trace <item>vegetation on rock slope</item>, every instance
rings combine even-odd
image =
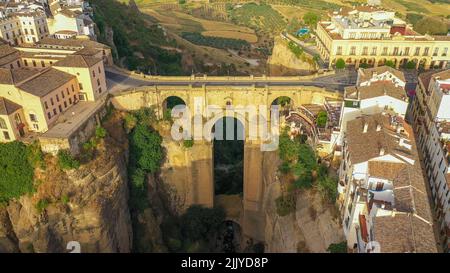
[[[175,43],[167,39],[163,30],[157,25],[152,23],[143,16],[136,8],[119,2],[115,0],[89,0],[90,3],[94,10],[94,14],[93,18],[98,28],[98,40],[103,43],[110,44],[109,34],[108,29],[111,28],[113,32],[113,41],[118,53],[114,56],[117,63],[123,61],[127,68],[131,70],[137,70],[146,73],[169,75],[176,75],[183,74],[181,66],[181,54],[161,48],[161,46],[171,46]]]

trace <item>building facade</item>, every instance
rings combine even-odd
[[[343,8],[330,14],[330,20],[319,22],[316,31],[316,43],[321,56],[324,60],[328,61],[331,68],[340,59],[344,60],[347,65],[353,65],[357,68],[361,65],[377,67],[391,61],[397,69],[410,63],[417,69],[421,67],[425,69],[440,67],[446,68],[450,59],[450,36],[438,36],[422,35],[414,31],[411,26],[400,19],[395,17],[395,13],[383,10],[377,7],[369,6],[361,6],[353,8]]]
[[[387,66],[365,69],[358,69],[357,86],[346,87],[344,90],[344,101],[342,106],[339,129],[340,133],[338,141],[338,145],[342,145],[343,137],[346,131],[347,122],[355,119],[364,115],[371,115],[383,112],[389,111],[393,114],[398,115],[404,118],[408,107],[408,98],[405,89],[406,80],[402,72]]]
[[[427,193],[427,186],[422,174],[421,167],[412,130],[402,117],[383,112],[378,114],[362,116],[347,123],[347,132],[345,132],[341,165],[339,170],[338,201],[349,251],[362,253],[371,252],[438,252],[433,226],[433,219]]]
[[[419,148],[425,163],[426,176],[429,182],[434,203],[435,212],[439,222],[439,231],[443,247],[448,253],[450,250],[450,173],[449,166],[450,158],[449,154],[450,140],[450,70],[445,70],[438,73],[434,72],[423,73],[419,77],[419,84],[417,85],[416,94],[412,108],[412,115],[414,123],[414,128],[418,138]]]

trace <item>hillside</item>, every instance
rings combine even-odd
[[[115,62],[131,70],[138,70],[147,73],[169,75],[177,75],[184,74],[181,64],[181,55],[174,51],[161,48],[166,47],[174,46],[175,42],[167,38],[163,30],[156,24],[152,22],[131,5],[127,5],[114,0],[89,0],[90,3],[94,10],[94,20],[97,25],[99,41],[106,43],[116,48]]]

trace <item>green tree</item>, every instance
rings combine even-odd
[[[304,23],[312,27],[315,27],[320,20],[320,15],[317,14],[313,12],[307,12],[303,17],[303,19]]]
[[[143,124],[138,124],[135,128],[131,134],[130,143],[130,151],[132,158],[135,162],[138,168],[150,173],[153,173],[159,169],[160,164],[163,157],[163,154],[161,146],[162,140],[158,133],[152,130],[147,126]]]
[[[395,66],[394,62],[391,60],[387,60],[385,63],[385,65],[390,67],[394,68]]]
[[[336,66],[335,64],[336,69],[344,69],[346,65],[344,60],[341,58],[339,58],[336,62]]]
[[[328,252],[333,253],[347,253],[347,242],[344,241],[340,243],[330,244],[328,248],[327,249]]]
[[[217,231],[219,227],[225,219],[225,211],[220,207],[210,208],[206,208],[199,205],[194,205],[189,207],[186,212],[182,215],[181,222],[182,232],[184,236],[188,239],[192,241],[196,241],[207,238],[211,233]]]
[[[325,127],[328,119],[328,116],[326,111],[320,111],[317,116],[316,119],[316,125],[319,127]]]
[[[30,156],[32,153],[27,148],[27,146],[20,142],[14,141],[15,142],[4,143],[0,143],[0,203],[5,203],[13,198],[17,198],[25,194],[33,191],[33,181],[34,173],[33,162],[35,162],[35,156]]]
[[[408,61],[405,66],[406,69],[415,69],[416,65],[417,64],[413,61]]]

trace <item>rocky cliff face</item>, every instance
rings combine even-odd
[[[276,37],[274,40],[274,46],[272,54],[269,58],[267,62],[271,77],[272,76],[280,76],[301,75],[305,75],[310,74],[316,70],[316,66],[309,63],[307,61],[297,57],[293,54],[287,46],[287,42],[280,37]],[[309,55],[305,58],[311,58]]]
[[[81,252],[127,252],[131,251],[132,234],[131,223],[128,205],[128,190],[126,172],[126,148],[117,140],[117,133],[109,136],[99,146],[95,159],[75,170],[62,172],[58,167],[55,157],[46,156],[46,170],[36,171],[36,177],[40,183],[35,193],[29,196],[23,196],[18,200],[12,201],[5,207],[0,208],[0,252],[68,252],[67,243],[71,241],[80,242]],[[49,204],[45,206],[42,200],[46,200]],[[41,205],[37,206],[40,201]]]
[[[266,245],[265,252],[272,253],[280,253],[312,252],[315,253],[326,252],[326,250],[331,243],[338,243],[344,240],[342,228],[334,206],[323,202],[321,197],[314,189],[302,191],[297,195],[296,212],[282,217],[276,213],[275,199],[281,195],[281,185],[277,176],[277,167],[279,163],[278,155],[275,153],[265,153],[264,164],[263,171],[264,169],[265,192],[264,205],[266,216],[266,226],[265,233]]]

